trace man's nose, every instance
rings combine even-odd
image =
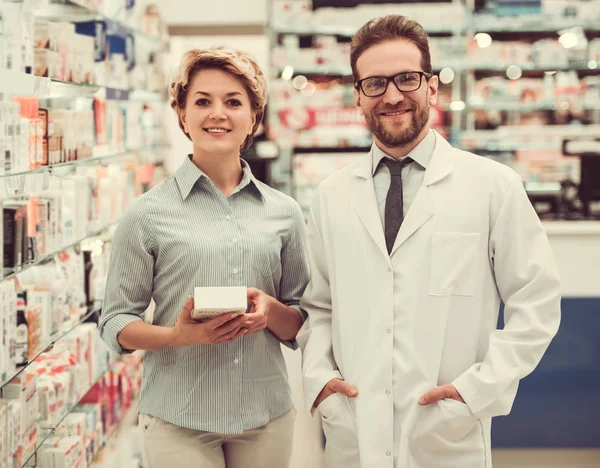
[[[383,103],[391,105],[395,105],[404,100],[404,94],[400,91],[397,88],[393,82],[389,82],[385,93],[383,96]]]

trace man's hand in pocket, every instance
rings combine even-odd
[[[316,398],[313,406],[317,409],[320,404],[324,400],[335,393],[340,393],[352,398],[356,397],[358,393],[357,389],[343,380],[339,379],[332,379],[326,384]]]

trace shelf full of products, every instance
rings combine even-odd
[[[576,200],[566,200],[568,190],[581,183],[581,163],[578,155],[565,154],[562,149],[564,139],[600,134],[600,0],[563,3],[542,0],[525,5],[512,2],[465,2],[364,4],[343,8],[313,8],[312,0],[271,0],[271,96],[268,118],[269,137],[278,142],[283,151],[279,163],[279,187],[298,197],[302,206],[309,206],[314,186],[333,169],[355,160],[358,154],[354,149],[369,147],[373,140],[363,119],[356,110],[352,74],[349,64],[350,37],[369,19],[387,14],[402,14],[420,22],[429,34],[432,64],[439,79],[438,103],[431,108],[431,125],[454,145],[510,165],[523,177],[526,187],[543,187],[555,199],[548,210],[545,202],[536,205],[541,216],[547,219],[581,219],[586,216]],[[593,201],[591,217],[600,216],[600,207]],[[532,200],[541,192],[531,191]]]

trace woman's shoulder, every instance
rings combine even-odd
[[[177,189],[173,176],[170,176],[142,194],[136,197],[130,204],[127,210],[127,213],[148,215],[150,211],[154,212],[164,207],[172,206],[176,195],[179,195],[173,191]]]
[[[300,210],[300,206],[296,200],[290,196],[260,181],[255,181],[258,186],[267,203],[273,204],[273,206],[277,206],[284,210],[289,211],[294,211]]]

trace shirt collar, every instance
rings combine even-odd
[[[191,160],[192,155],[187,155],[180,167],[176,172],[174,176],[183,199],[185,201],[198,181],[203,178],[209,181],[208,176],[198,167]],[[243,177],[236,191],[240,191],[249,186],[254,187],[254,191],[264,200],[265,196],[264,189],[259,181],[254,176],[249,165],[245,160],[241,159],[243,171]]]
[[[427,136],[407,155],[426,170],[434,150],[436,141],[434,132],[429,129]],[[385,152],[374,143],[372,149],[372,174],[374,176],[380,163],[384,158],[389,157]]]

